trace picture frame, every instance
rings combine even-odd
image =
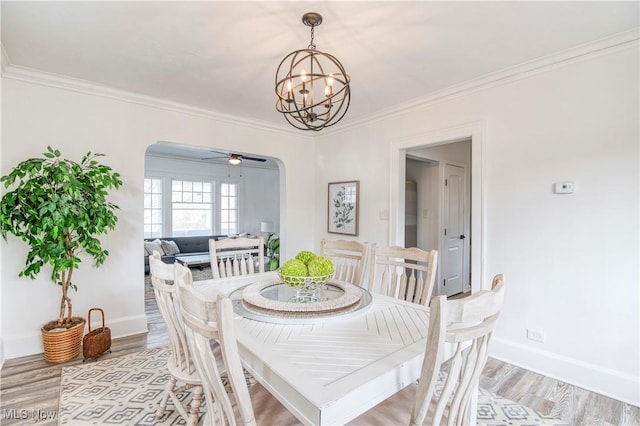
[[[354,236],[358,236],[359,220],[359,195],[360,191],[359,184],[359,180],[354,181],[332,182],[328,183],[328,212],[327,233],[342,234]]]

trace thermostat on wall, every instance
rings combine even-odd
[[[559,182],[554,184],[554,193],[559,194],[569,194],[574,192],[574,186],[573,182]]]

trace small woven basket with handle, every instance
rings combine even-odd
[[[100,308],[92,308],[88,310],[87,319],[89,332],[83,337],[83,355],[85,360],[87,359],[96,358],[105,352],[110,351],[111,341],[111,330],[107,327],[105,327],[105,320],[104,311]],[[99,311],[102,316],[102,327],[91,331],[91,311]]]

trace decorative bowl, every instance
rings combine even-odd
[[[292,287],[310,287],[319,286],[324,284],[334,277],[334,273],[320,276],[291,276],[282,274],[278,269],[278,273],[283,282]]]
[[[296,290],[296,295],[291,298],[289,302],[300,303],[309,303],[327,300],[327,299],[324,293],[324,286],[335,274],[331,274],[320,276],[292,276],[283,274],[278,269],[278,273],[283,282]]]

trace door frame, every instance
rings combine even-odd
[[[484,237],[486,225],[484,215],[485,211],[484,200],[484,159],[483,155],[484,135],[484,124],[481,120],[447,128],[438,129],[431,132],[419,134],[391,141],[390,146],[390,186],[389,209],[389,244],[404,246],[404,216],[403,212],[405,199],[404,183],[406,176],[406,151],[411,148],[432,146],[461,141],[470,139],[471,147],[471,228],[469,233],[471,257],[470,263],[471,281],[471,291],[475,292],[484,289],[489,289],[490,285],[486,276],[484,255],[485,251],[485,244]]]

